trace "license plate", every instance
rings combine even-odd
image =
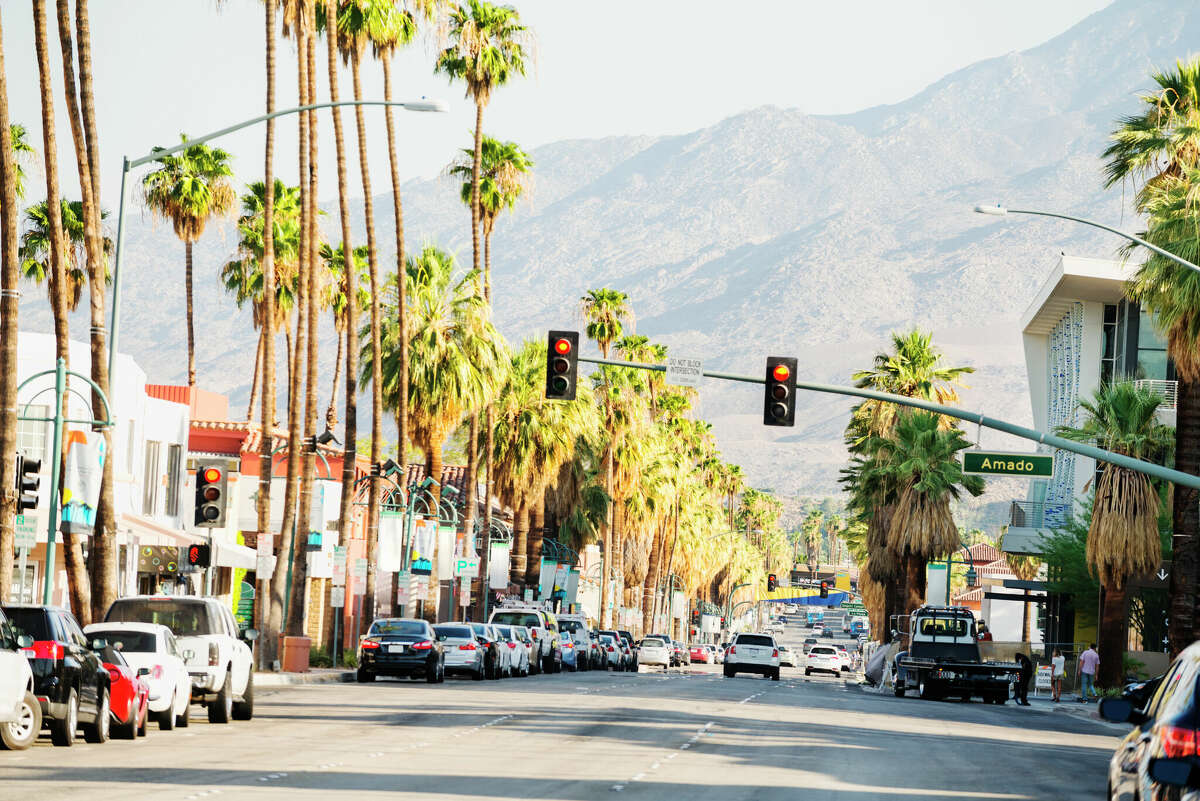
[[[389,645],[388,649],[390,653],[402,653],[406,650],[406,646],[402,644],[398,645]]]

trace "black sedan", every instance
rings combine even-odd
[[[1196,695],[1200,678],[1200,643],[1194,643],[1182,652],[1172,664],[1144,705],[1139,708],[1137,696],[1101,700],[1099,714],[1107,720],[1132,724],[1133,729],[1116,749],[1109,766],[1108,798],[1121,800],[1170,798],[1197,799],[1200,795],[1200,771],[1191,768],[1200,752],[1197,730],[1200,726],[1200,701]],[[1192,792],[1180,793],[1171,787],[1188,787]]]
[[[358,682],[371,682],[378,676],[425,678],[430,684],[445,681],[445,666],[443,646],[431,625],[424,620],[399,618],[376,619],[359,644],[357,678]]]

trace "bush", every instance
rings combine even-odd
[[[332,659],[327,649],[322,646],[314,646],[310,648],[309,663],[310,667],[325,668],[332,667]]]

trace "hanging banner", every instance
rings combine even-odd
[[[510,556],[510,547],[508,543],[491,543],[489,557],[488,584],[490,589],[497,590],[504,590],[508,587],[510,568],[509,562]]]
[[[567,579],[570,568],[568,564],[564,563],[559,563],[555,572],[552,592],[554,597],[565,595]]]
[[[378,570],[385,572],[396,572],[401,569],[402,553],[401,547],[404,521],[404,512],[384,510],[380,515],[379,520],[378,547],[378,559],[377,564]]]
[[[541,562],[538,589],[539,591],[538,600],[548,599],[553,589],[554,576],[558,566],[555,561],[542,558]]]
[[[680,619],[685,618],[687,613],[687,598],[683,592],[675,591],[672,595],[671,609],[673,618]]]
[[[576,604],[578,601],[578,594],[580,574],[577,569],[571,569],[568,573],[565,590],[566,594],[565,601],[570,604]]]
[[[447,580],[453,577],[455,538],[455,529],[451,527],[438,527],[437,532],[437,538],[438,542],[436,564],[437,564],[436,575],[439,580]]]
[[[411,567],[412,574],[427,576],[432,573],[432,562],[434,547],[437,537],[437,524],[435,520],[421,518],[414,521],[413,539],[411,556],[412,560]]]
[[[76,431],[67,431],[65,473],[63,478],[61,526],[63,532],[77,534],[90,535],[94,527],[106,447],[104,436],[96,432]]]

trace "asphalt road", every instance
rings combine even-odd
[[[1120,734],[1109,726],[1059,712],[974,704],[931,702],[870,694],[834,677],[805,680],[801,670],[786,669],[778,683],[756,677],[722,678],[719,666],[696,666],[667,672],[565,674],[479,683],[452,679],[443,685],[384,681],[369,685],[318,685],[260,691],[254,721],[213,726],[195,712],[189,729],[161,733],[151,724],[148,738],[59,749],[44,737],[28,752],[0,752],[0,797],[7,799],[278,799],[403,798],[674,799],[704,797],[750,801],[908,799],[1102,799],[1106,765]]]

